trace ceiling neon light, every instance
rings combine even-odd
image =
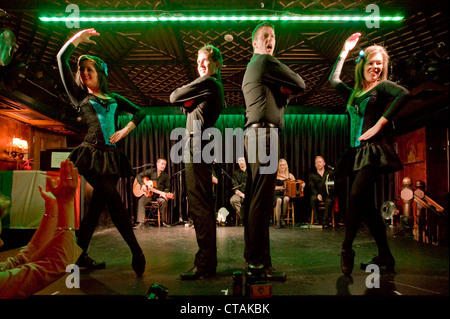
[[[178,15],[176,16],[106,16],[72,17],[39,17],[40,20],[44,22],[178,22],[201,21],[258,21],[262,20],[273,21],[288,21],[311,22],[350,22],[373,21],[396,22],[402,21],[404,17],[399,15],[389,16],[362,16],[340,15],[282,15],[276,16],[265,15],[261,16],[251,15],[213,16],[186,16]]]

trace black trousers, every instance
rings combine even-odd
[[[320,194],[322,195],[322,199],[325,205],[324,211],[322,216],[319,215],[318,205],[320,201],[318,199],[316,195],[312,195],[310,201],[311,206],[314,212],[314,222],[319,221],[319,217],[322,224],[328,224],[328,220],[334,203],[334,201],[332,197],[328,196],[328,194]]]
[[[386,231],[386,226],[380,213],[376,208],[374,197],[374,184],[377,178],[381,173],[378,168],[368,165],[357,172],[352,184],[350,193],[349,202],[346,218],[346,229],[345,236],[342,248],[346,250],[350,250],[357,233],[359,227],[362,221],[366,223],[376,243],[378,250],[380,256],[391,256],[391,252],[388,245]]]
[[[195,229],[197,242],[199,249],[195,256],[194,264],[198,269],[208,271],[215,270],[217,266],[216,227],[216,221],[214,208],[212,176],[211,165],[201,161],[198,163],[193,163],[194,153],[198,155],[198,152],[201,152],[201,147],[195,150],[191,147],[187,158],[185,156],[185,166],[186,188],[188,200],[188,212],[193,221]]]
[[[123,238],[130,248],[133,254],[141,254],[142,250],[137,241],[130,221],[130,217],[126,210],[125,206],[117,189],[118,175],[110,175],[84,174],[83,176],[93,188],[93,194],[86,214],[81,222],[77,242],[84,254],[86,254],[92,237],[98,222],[99,218],[105,207],[107,206],[113,223]]]
[[[245,137],[244,145],[247,164],[247,181],[245,193],[245,198],[242,208],[244,212],[244,232],[245,244],[244,257],[247,263],[252,264],[262,264],[267,267],[272,266],[270,251],[270,242],[269,233],[270,219],[273,212],[274,191],[275,187],[279,153],[279,136],[278,132],[270,131],[272,129],[255,129],[249,128]],[[274,169],[262,170],[262,169],[274,164]],[[276,141],[276,146],[271,145]]]
[[[153,194],[152,196],[148,197],[144,196],[144,195],[139,199],[138,204],[136,221],[139,223],[143,223],[145,219],[145,206],[149,204],[152,201],[157,201],[158,205],[161,215],[162,222],[168,222],[167,217],[167,213],[168,205],[167,200],[162,197],[161,196],[160,198],[158,194]]]

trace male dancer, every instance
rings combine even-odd
[[[195,257],[194,266],[188,271],[180,275],[182,280],[193,280],[200,279],[206,276],[215,274],[217,265],[216,236],[216,226],[212,188],[211,167],[212,163],[206,163],[202,156],[201,138],[203,130],[214,126],[224,105],[224,94],[220,76],[220,70],[223,64],[222,56],[219,50],[211,45],[207,45],[198,50],[197,69],[200,77],[188,84],[175,90],[170,97],[170,103],[181,104],[183,112],[187,115],[186,128],[190,135],[187,140],[189,148],[185,159],[185,168],[189,213],[193,220],[199,249]]]
[[[269,229],[270,217],[272,213],[276,175],[279,152],[278,146],[279,132],[284,123],[284,108],[288,103],[290,95],[302,92],[306,87],[302,78],[274,57],[275,40],[274,25],[264,22],[254,28],[252,36],[252,45],[254,49],[254,53],[247,67],[242,84],[246,107],[246,124],[245,149],[248,166],[248,177],[245,195],[244,224],[245,248],[244,257],[249,266],[250,272],[258,266],[263,268],[268,280],[286,281],[286,274],[273,269],[270,254]],[[268,162],[275,163],[273,170],[264,164]]]

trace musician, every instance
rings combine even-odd
[[[168,198],[173,194],[169,193],[171,186],[169,175],[165,171],[167,160],[159,157],[156,163],[156,168],[150,168],[140,173],[136,176],[136,180],[141,186],[142,191],[147,192],[152,191],[144,181],[144,177],[148,177],[148,180],[156,182],[156,189],[165,193],[166,194],[158,194],[153,192],[151,196],[146,196],[144,195],[139,199],[138,204],[136,224],[134,229],[138,229],[144,226],[145,210],[145,206],[152,201],[157,201],[162,218],[162,225],[166,227],[171,227],[166,223],[167,219]]]
[[[329,224],[328,220],[330,215],[331,210],[334,202],[332,196],[329,195],[326,188],[326,184],[327,176],[332,175],[334,172],[327,167],[324,157],[319,155],[315,157],[315,170],[309,174],[309,187],[311,194],[310,203],[312,209],[314,213],[314,224],[319,224],[319,220],[323,227],[324,228],[328,228]],[[324,202],[325,208],[322,217],[319,214],[318,206],[320,202]]]
[[[276,228],[280,228],[285,226],[285,222],[284,220],[289,205],[290,197],[285,195],[285,187],[284,182],[290,180],[295,180],[294,175],[290,173],[287,162],[284,158],[280,158],[278,164],[278,168],[275,186],[275,192],[274,203],[276,219]]]
[[[247,170],[246,162],[244,157],[238,157],[238,163],[239,169],[234,170],[232,178],[232,184],[234,192],[233,196],[230,199],[230,203],[233,208],[238,214],[241,221],[243,220],[243,216],[241,212],[242,203],[245,197],[245,191],[247,179],[247,174],[246,170]]]

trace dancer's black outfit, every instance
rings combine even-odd
[[[357,141],[359,137],[376,123],[382,116],[391,122],[393,116],[406,104],[409,94],[408,90],[388,80],[383,80],[375,87],[359,97],[355,97],[354,101],[347,109],[350,119],[350,148],[345,151],[341,158],[336,171],[336,176],[351,176],[353,180],[351,188],[348,210],[346,216],[346,231],[342,249],[341,267],[345,276],[352,273],[354,253],[352,245],[362,220],[366,222],[377,244],[378,254],[371,262],[389,268],[394,268],[395,260],[391,253],[387,240],[385,224],[380,214],[375,207],[373,186],[376,179],[381,174],[398,171],[402,168],[402,164],[392,145],[392,127],[389,122],[383,129],[370,139],[365,141]],[[341,70],[345,61],[344,57],[339,57],[329,78],[331,85],[348,100],[353,90],[344,84],[340,79]],[[361,263],[363,269],[367,264]]]
[[[314,213],[314,223],[318,223],[319,219],[321,219],[322,224],[324,227],[328,227],[328,223],[329,215],[332,209],[334,202],[333,198],[328,193],[326,188],[326,184],[327,176],[335,174],[332,170],[325,169],[323,175],[320,175],[316,170],[309,174],[308,182],[309,180],[310,198],[310,203]],[[318,197],[319,193],[322,197],[322,200],[325,205],[323,216],[320,217],[318,213],[318,207],[319,201]]]
[[[146,115],[140,108],[118,94],[109,94],[107,99],[101,99],[88,93],[77,85],[74,78],[68,62],[69,58],[76,48],[72,43],[67,42],[57,55],[58,64],[62,80],[69,97],[87,124],[88,130],[83,142],[71,152],[69,158],[75,165],[80,173],[93,188],[93,194],[86,214],[81,222],[78,234],[78,245],[82,248],[83,252],[77,263],[81,266],[86,266],[92,268],[102,268],[105,264],[97,264],[87,256],[89,244],[98,222],[99,217],[105,207],[108,207],[112,221],[132,251],[133,257],[133,268],[139,276],[143,273],[145,265],[145,257],[135,237],[126,208],[116,187],[119,177],[128,177],[133,175],[131,165],[125,154],[116,148],[116,145],[109,142],[109,138],[116,130],[116,125],[119,111],[126,111],[134,115],[131,121],[137,126]]]
[[[189,147],[185,149],[184,159],[189,216],[193,219],[199,249],[195,256],[194,267],[188,272],[181,274],[181,280],[197,279],[204,275],[215,274],[217,265],[216,232],[216,225],[213,196],[212,171],[212,163],[204,163],[202,156],[201,137],[205,129],[213,127],[224,106],[224,94],[222,84],[218,75],[200,77],[189,84],[175,90],[170,96],[170,103],[181,105],[183,112],[187,115],[186,128],[189,135],[186,141]],[[194,126],[199,123],[199,127]],[[198,157],[200,161],[196,162]]]
[[[254,53],[248,65],[243,79],[242,88],[244,95],[246,107],[245,115],[247,132],[244,143],[247,166],[247,180],[244,204],[244,228],[245,246],[244,257],[249,266],[256,265],[263,265],[268,278],[282,280],[286,279],[285,275],[272,275],[273,270],[270,253],[269,224],[273,209],[274,191],[278,165],[279,149],[270,149],[270,139],[275,137],[279,143],[279,135],[284,123],[284,107],[289,103],[289,94],[297,94],[303,91],[306,87],[302,78],[277,59],[271,55]],[[268,164],[261,164],[259,155],[264,152],[263,155],[276,154],[274,172],[269,174],[261,173],[260,169]],[[256,154],[249,154],[249,146],[256,145]],[[278,134],[271,134],[271,129],[278,129]],[[265,148],[259,147],[265,141]],[[256,164],[251,158],[256,158]]]

